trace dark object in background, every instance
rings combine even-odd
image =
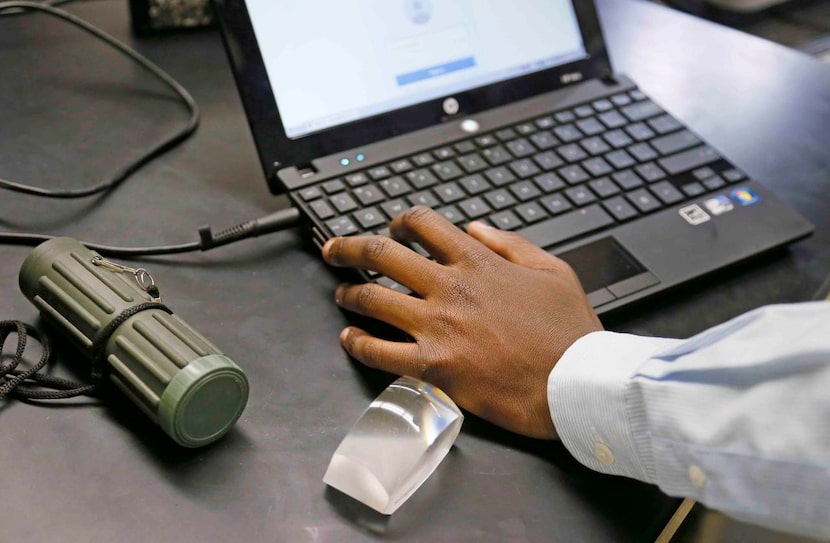
[[[216,24],[213,10],[210,0],[129,0],[133,33],[144,35],[188,29],[205,28]]]

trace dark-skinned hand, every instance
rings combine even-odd
[[[418,296],[410,296],[376,284],[339,285],[334,298],[340,307],[387,323],[407,333],[414,341],[397,342],[380,339],[356,327],[346,327],[339,338],[347,353],[368,366],[396,374],[417,377],[440,387],[462,408],[510,431],[536,438],[557,438],[547,403],[547,377],[567,348],[582,336],[603,328],[571,267],[518,235],[472,222],[466,234],[430,208],[416,206],[394,219],[390,224],[391,238],[380,236],[341,237],[330,239],[323,248],[323,256],[330,265],[375,270],[411,289]],[[435,260],[429,260],[403,244],[417,241]]]

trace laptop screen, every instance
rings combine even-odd
[[[415,104],[573,62],[588,56],[571,0],[519,0],[505,1],[465,0],[248,0],[247,7],[267,74],[271,84],[286,136],[292,139]]]

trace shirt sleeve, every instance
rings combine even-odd
[[[830,301],[771,306],[752,311],[686,340],[644,337],[603,331],[592,333],[575,342],[555,366],[548,379],[548,398],[551,416],[565,447],[583,464],[595,470],[656,484],[669,495],[693,498],[734,517],[776,529],[821,538],[830,537],[830,323]]]

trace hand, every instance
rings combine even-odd
[[[356,327],[346,327],[339,338],[348,354],[370,367],[419,378],[442,388],[460,407],[508,430],[536,438],[557,438],[547,403],[547,377],[566,349],[580,337],[603,328],[570,266],[514,233],[506,232],[476,222],[469,224],[468,235],[427,207],[414,207],[390,223],[392,239],[381,236],[333,238],[323,247],[323,257],[332,265],[376,270],[416,292],[417,298],[375,284],[341,285],[335,293],[336,303],[342,308],[389,323],[407,333],[414,342],[395,342],[379,339]],[[435,260],[431,261],[394,240],[420,243]]]

